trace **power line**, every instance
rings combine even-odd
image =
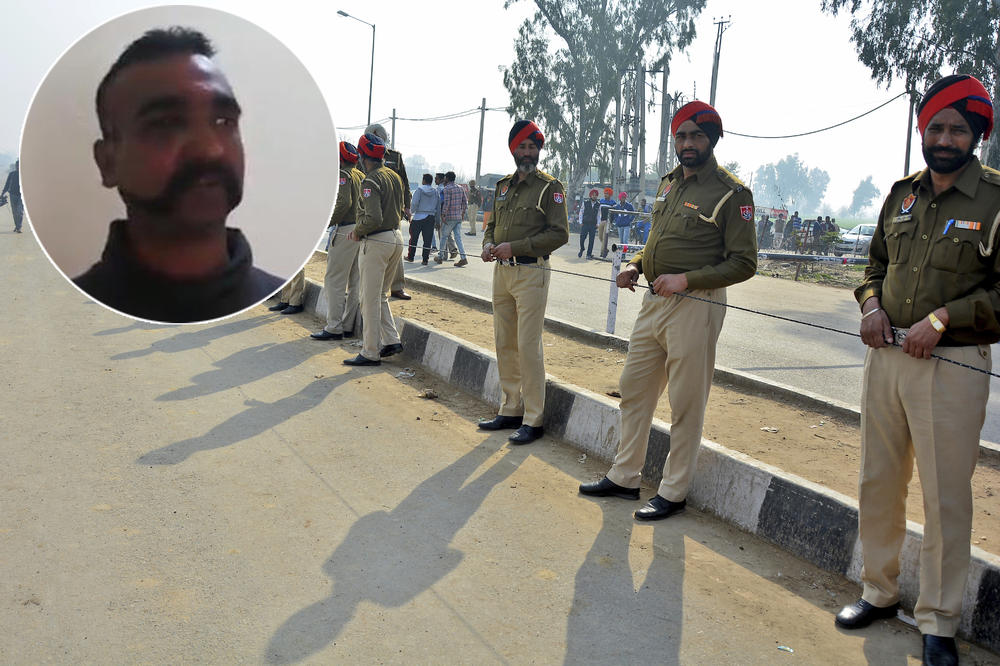
[[[776,136],[764,136],[747,134],[726,130],[726,133],[741,137],[759,139],[780,139],[795,138],[814,134],[830,130],[847,124],[870,114],[884,107],[903,96],[909,94],[909,91],[904,91],[891,99],[859,115],[839,123],[819,129],[796,134]]]

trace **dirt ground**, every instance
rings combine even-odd
[[[799,408],[731,386],[716,383],[710,395],[703,436],[722,445],[852,497],[857,498],[857,477],[860,455],[860,432],[858,427],[824,414]],[[625,353],[585,343],[546,331],[544,338],[546,371],[564,381],[602,394],[616,396]],[[412,301],[390,300],[393,314],[427,324],[487,349],[494,349],[492,314],[422,291],[416,283],[408,282],[406,290],[414,296]],[[980,461],[973,479],[974,515],[971,543],[992,553],[1000,553],[1000,465]],[[907,504],[908,518],[923,524],[922,492],[915,472]],[[325,269],[325,255],[317,255],[307,267],[307,276],[321,283]],[[670,410],[665,391],[658,405],[656,417],[670,422]],[[858,283],[857,277],[851,277],[852,286]]]
[[[772,277],[795,280],[809,282],[830,286],[853,289],[862,281],[865,267],[858,265],[846,265],[834,262],[794,262],[779,260],[763,260],[758,262],[758,274]]]

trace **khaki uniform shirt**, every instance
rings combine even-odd
[[[496,184],[494,202],[494,213],[485,231],[483,245],[509,242],[514,256],[544,257],[568,242],[569,236],[567,209],[563,184],[552,175],[536,170],[518,183],[516,174],[506,176]]]
[[[405,167],[401,153],[392,149],[386,148],[384,159],[385,166],[392,170],[400,177],[403,188],[403,208],[410,208],[412,196],[410,189]]]
[[[661,180],[651,217],[652,224],[645,247],[628,263],[636,266],[650,283],[662,274],[686,274],[689,289],[708,289],[724,287],[749,279],[755,274],[757,263],[757,245],[752,194],[736,177],[718,165],[713,156],[687,179],[683,177],[683,167],[679,166]]]
[[[353,223],[357,221],[361,196],[361,184],[364,178],[364,174],[354,166],[340,168],[339,187],[335,207],[331,217],[329,226]]]
[[[359,238],[378,232],[398,229],[402,214],[402,182],[396,173],[384,166],[380,166],[366,175],[361,185],[361,208],[354,232]]]
[[[995,222],[1000,211],[1000,172],[983,165],[974,157],[952,187],[934,197],[928,169],[894,183],[884,203],[870,247],[870,265],[866,268],[864,283],[854,292],[860,304],[872,296],[877,296],[892,325],[903,328],[910,327],[939,307],[946,306],[950,322],[940,344],[951,345],[991,344],[1000,340],[1000,286],[1000,233]]]

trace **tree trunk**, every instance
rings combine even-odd
[[[1000,134],[996,131],[1000,126],[1000,106],[997,102],[1000,98],[1000,77],[997,77],[992,95],[994,102],[994,132],[989,140],[984,143],[981,153],[981,161],[986,165],[995,168],[1000,168]]]

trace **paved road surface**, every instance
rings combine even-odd
[[[864,352],[861,339],[730,309],[718,346],[717,363],[845,402],[856,407],[860,405]],[[728,300],[730,304],[852,332],[858,331],[858,309],[851,290],[759,276],[728,289]],[[592,329],[605,331],[610,283],[571,275],[553,274],[547,313]],[[492,267],[475,258],[467,268],[454,269],[449,261],[441,266],[422,267],[418,264],[406,264],[407,273],[431,282],[461,289],[485,297],[491,294]],[[551,268],[611,280],[611,263],[577,259],[578,235],[572,235],[569,244],[559,249],[551,260]],[[616,333],[628,338],[641,303],[641,295],[622,291],[619,296]],[[991,378],[991,396],[982,438],[995,443],[1000,442],[1000,380]],[[481,247],[481,237],[462,236],[469,249],[475,252]],[[993,345],[994,359],[1000,359],[1000,346]]]
[[[728,663],[899,663],[920,653],[917,633],[896,620],[851,635],[834,630],[832,612],[858,590],[694,510],[656,526],[632,523],[633,502],[582,500],[575,488],[604,470],[547,438],[528,447],[509,447],[502,434],[480,434],[472,423],[490,410],[420,373],[410,380],[395,377],[405,358],[371,369],[348,369],[340,363],[357,348],[307,339],[317,321],[273,314],[260,307],[220,324],[178,327],[141,325],[111,313],[82,297],[53,270],[29,234],[1,232],[0,243],[7,315],[0,320],[0,350],[4,363],[0,491],[0,663],[294,663]],[[434,387],[442,398],[431,402],[415,397],[420,386]],[[977,663],[996,658],[973,649]]]

